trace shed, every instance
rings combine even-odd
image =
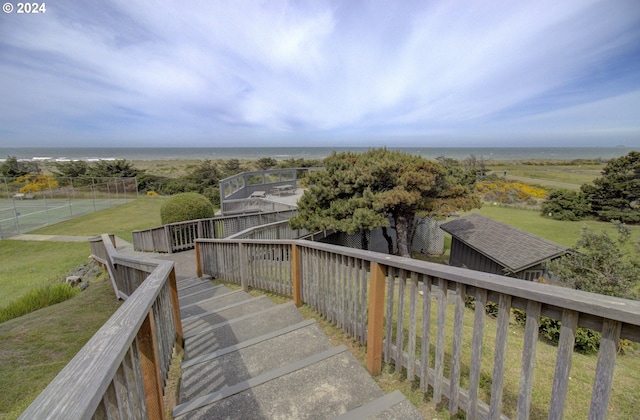
[[[475,270],[515,277],[526,280],[535,280],[546,275],[546,262],[563,256],[570,252],[569,248],[489,218],[474,213],[469,215],[443,224],[440,228],[452,235],[450,265],[469,268]]]

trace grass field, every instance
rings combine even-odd
[[[160,214],[160,207],[167,198],[161,197],[144,197],[122,205],[111,208],[83,217],[78,218],[32,231],[33,234],[63,235],[72,235],[91,236],[106,233],[112,233],[130,242],[132,237],[131,231],[155,227],[161,225]]]
[[[604,167],[604,164],[600,165],[558,165],[538,166],[518,164],[493,164],[488,166],[491,172],[501,176],[506,170],[508,176],[524,177],[534,179],[543,184],[548,181],[579,185],[592,182],[596,178],[601,175],[601,171]]]
[[[0,419],[15,419],[46,386],[111,315],[119,306],[109,280],[93,281],[89,288],[72,299],[0,324],[0,411]]]
[[[560,244],[569,247],[573,246],[579,238],[583,227],[585,227],[596,232],[605,231],[613,238],[617,237],[616,228],[610,223],[591,220],[586,220],[573,222],[569,221],[559,221],[541,216],[539,211],[496,206],[486,204],[480,209],[475,209],[471,211],[531,233]],[[628,226],[632,233],[632,237],[637,241],[640,237],[640,226]]]

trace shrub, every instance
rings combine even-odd
[[[476,192],[482,196],[485,201],[494,202],[498,202],[504,204],[514,204],[518,203],[535,204],[536,200],[545,198],[547,193],[545,189],[520,182],[499,180],[489,180],[477,183],[475,188]]]
[[[215,216],[215,209],[212,203],[203,195],[196,193],[181,193],[173,196],[162,205],[161,210],[161,220],[162,224],[166,224],[196,219],[211,218]]]
[[[0,309],[0,322],[6,321],[54,304],[62,302],[69,299],[79,293],[81,289],[72,287],[67,283],[58,282],[47,286],[37,288],[30,291],[17,300],[5,307]]]
[[[584,194],[578,191],[562,190],[555,190],[550,192],[547,200],[542,203],[541,210],[542,215],[556,220],[577,221],[585,217],[589,211],[589,206],[585,198]]]

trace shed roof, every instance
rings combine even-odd
[[[541,262],[563,255],[569,251],[567,247],[480,215],[473,213],[467,216],[440,225],[443,230],[475,250],[515,273],[536,265]]]

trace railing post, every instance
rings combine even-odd
[[[386,274],[386,267],[373,261],[370,266],[370,286],[368,315],[367,348],[366,362],[369,373],[374,376],[380,375],[382,366],[383,328],[385,307],[384,303]]]
[[[292,244],[292,288],[293,300],[296,306],[300,307],[303,305],[301,293],[302,289],[301,288],[301,255],[299,247],[295,244]]]
[[[140,328],[137,335],[140,357],[143,381],[146,399],[148,415],[150,419],[156,419],[165,420],[162,392],[162,380],[160,370],[160,364],[153,308],[149,312]]]
[[[245,292],[249,290],[249,285],[248,260],[247,245],[243,243],[238,243],[239,251],[239,258],[240,270],[241,286]]]
[[[164,229],[167,246],[167,252],[171,254],[172,252],[173,254],[173,241],[171,233],[170,226],[166,224],[165,226],[164,224]]]
[[[203,276],[202,264],[201,260],[200,247],[199,243],[196,240],[195,244],[195,248],[196,268],[198,278]]]
[[[176,350],[179,354],[184,348],[184,342],[182,326],[180,313],[179,300],[175,270],[175,266],[171,271],[169,278],[170,284],[172,306],[173,318],[175,327],[176,339],[175,341],[176,345]]]

